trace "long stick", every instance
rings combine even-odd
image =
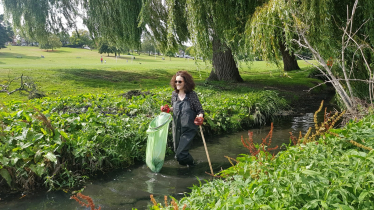
[[[210,159],[206,144],[202,129],[201,125],[199,126],[200,128],[200,130],[204,145],[204,146],[206,153],[210,168],[212,176],[213,175],[214,175]]]

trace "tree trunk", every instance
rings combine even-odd
[[[211,81],[221,81],[238,82],[242,82],[243,80],[240,75],[233,56],[230,48],[228,48],[226,44],[222,44],[220,40],[216,37],[214,35],[213,40],[213,58],[212,60],[213,68],[208,79],[206,80]]]
[[[290,55],[290,53],[286,48],[285,44],[283,42],[279,42],[280,48],[280,50],[282,54],[283,61],[284,67],[284,71],[299,70],[300,70],[300,66],[299,68],[296,57],[293,52]]]

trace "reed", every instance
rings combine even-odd
[[[301,141],[304,144],[315,141],[317,137],[322,135],[326,133],[331,133],[330,131],[346,112],[345,110],[340,113],[336,111],[331,117],[331,112],[327,113],[326,109],[325,107],[324,117],[324,121],[319,124],[317,118],[318,114],[322,109],[324,101],[322,100],[319,108],[314,114],[315,131],[313,134],[311,126],[306,133],[303,138],[301,131],[300,130],[299,136],[298,138],[294,136],[293,135],[291,131],[290,134],[290,138],[294,145],[298,145]]]
[[[349,142],[354,145],[358,147],[369,151],[374,150],[372,148],[368,147],[357,142],[352,140],[349,141]]]

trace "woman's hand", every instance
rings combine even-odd
[[[202,114],[201,114],[197,116],[194,121],[194,124],[200,126],[203,124],[204,118],[203,119]]]
[[[167,104],[165,105],[160,107],[161,111],[164,112],[169,113],[170,112],[170,108]]]

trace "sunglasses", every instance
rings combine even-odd
[[[180,81],[176,80],[175,83],[177,83],[181,84],[183,81],[178,80]]]

